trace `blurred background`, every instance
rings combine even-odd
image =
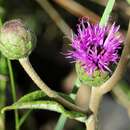
[[[16,18],[21,18],[29,27],[36,35],[37,39],[37,45],[34,51],[30,56],[30,60],[33,66],[45,83],[53,89],[57,91],[61,91],[66,93],[70,92],[74,83],[76,76],[74,69],[74,65],[69,63],[70,61],[63,55],[69,47],[70,42],[69,39],[71,36],[72,29],[76,34],[76,25],[80,17],[87,16],[92,23],[98,23],[103,12],[106,4],[108,0],[1,0],[0,14],[3,15],[3,21],[4,21]],[[127,112],[126,108],[120,105],[116,101],[112,93],[108,93],[104,98],[102,102],[101,109],[100,120],[101,130],[130,130],[130,119]],[[39,110],[34,110],[30,115],[20,130],[54,130],[54,128],[58,119],[59,115],[55,112]],[[38,89],[28,76],[24,71],[17,61],[12,61],[13,68],[14,72],[14,76],[17,89],[17,100],[23,95]],[[117,0],[113,11],[110,17],[110,23],[115,22],[121,26],[121,31],[125,37],[126,34],[128,23],[130,16],[130,5],[124,0]],[[65,126],[65,130],[85,130],[84,125],[73,120],[68,120]],[[8,111],[10,112],[6,112],[6,130],[15,130],[14,115],[13,111]],[[12,96],[10,92],[10,85],[7,86],[6,101],[6,105],[12,104]],[[130,64],[127,68],[127,71],[123,78],[123,82],[124,80],[130,87],[130,76],[129,78],[130,70]],[[23,111],[20,110],[19,114],[22,115]]]

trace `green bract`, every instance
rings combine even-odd
[[[16,20],[12,20],[5,22],[5,23],[2,27],[0,31],[0,50],[3,54],[5,56],[9,59],[17,59],[21,58],[26,57],[30,54],[33,49],[35,45],[35,40],[33,36],[32,38],[32,34],[20,19],[14,19]]]
[[[109,79],[109,72],[104,72],[104,73],[97,70],[92,74],[94,75],[91,75],[91,76],[87,74],[82,66],[81,67],[79,63],[76,63],[76,71],[79,79],[81,83],[82,84],[92,87],[97,87],[103,84],[104,82],[105,84],[105,81]]]

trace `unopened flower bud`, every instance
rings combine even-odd
[[[21,59],[19,58],[27,57],[31,52],[35,46],[35,40],[34,35],[32,38],[32,34],[20,19],[15,19],[17,20],[12,20],[5,22],[5,23],[0,30],[0,50],[3,54],[5,56],[9,59]]]

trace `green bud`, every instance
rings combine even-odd
[[[30,54],[35,46],[35,39],[34,35],[32,38],[32,34],[20,19],[14,19],[16,20],[12,20],[5,22],[5,23],[2,27],[0,31],[0,50],[3,54],[5,56],[9,59],[17,59],[21,58],[26,57]]]
[[[104,83],[105,83],[105,81],[109,79],[109,72],[102,72],[97,70],[95,71],[94,72],[91,76],[86,73],[84,69],[80,64],[81,63],[76,63],[76,71],[79,79],[81,83],[82,84],[92,87],[98,87]]]

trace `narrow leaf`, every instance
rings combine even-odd
[[[45,101],[36,101],[22,102],[18,102],[10,106],[4,107],[1,112],[3,113],[8,110],[23,109],[39,109],[48,110],[64,114],[66,117],[73,119],[75,119],[81,122],[85,122],[87,118],[85,114],[78,112],[66,110],[63,106],[55,101],[51,101],[47,100]]]
[[[103,26],[107,24],[105,23],[107,23],[110,16],[110,14],[112,11],[115,1],[116,0],[108,0],[108,2],[104,12],[101,18],[100,22],[100,26]]]

